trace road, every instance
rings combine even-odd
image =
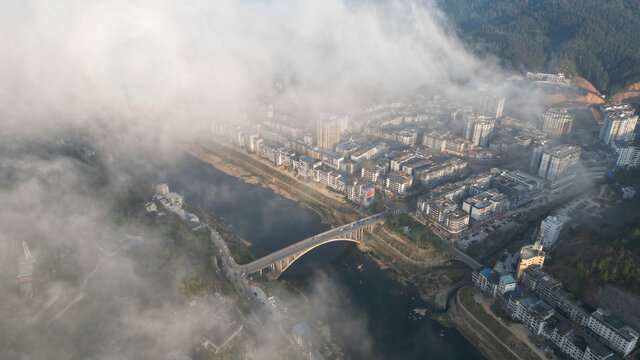
[[[461,289],[460,288],[456,294],[457,305],[458,303],[462,310],[470,317],[476,322],[488,333],[499,343],[513,355],[516,359],[522,360],[522,358],[517,354],[506,344],[499,338],[481,322],[472,314],[468,311],[460,300],[459,295]]]

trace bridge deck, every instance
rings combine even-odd
[[[242,265],[238,265],[239,269],[247,274],[253,273],[265,268],[276,262],[298,253],[315,247],[327,242],[342,238],[346,239],[344,236],[359,229],[384,221],[383,214],[377,214],[366,218],[362,219],[322,233],[300,241],[294,244],[258,259],[250,263]]]

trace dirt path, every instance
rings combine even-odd
[[[499,343],[505,348],[516,358],[520,360],[523,360],[519,355],[515,353],[512,349],[499,338],[494,334],[472,314],[465,308],[464,304],[460,301],[459,296],[460,289],[456,294],[456,299],[457,303],[464,312],[478,324],[488,333]]]

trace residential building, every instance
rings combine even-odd
[[[486,95],[483,99],[478,108],[477,113],[482,116],[486,116],[494,119],[498,119],[502,117],[505,102],[505,98],[500,96]]]
[[[616,163],[617,166],[626,167],[636,167],[640,166],[640,147],[638,146],[628,145],[625,143],[616,146],[615,149],[618,153],[618,157]]]
[[[156,193],[163,196],[168,194],[169,192],[169,188],[168,184],[164,183],[159,183],[161,184],[157,184],[155,188]]]
[[[372,183],[377,183],[382,181],[388,170],[389,165],[383,160],[374,162],[370,161],[363,164],[361,168],[361,178]]]
[[[373,202],[375,197],[375,187],[371,184],[364,181],[354,181],[354,182],[347,184],[345,191],[348,199],[358,204],[362,205],[366,207],[370,206]]]
[[[525,78],[528,80],[539,82],[549,83],[563,85],[569,85],[570,81],[566,78],[564,73],[553,74],[545,73],[538,73],[526,72]]]
[[[386,188],[397,194],[403,194],[412,186],[413,182],[413,178],[411,175],[401,171],[395,171],[387,176],[386,183]]]
[[[518,119],[511,117],[506,116],[501,119],[500,124],[503,126],[507,126],[518,129],[523,130],[528,129],[530,130],[535,129],[535,126],[530,123],[529,122]]]
[[[572,324],[563,317],[555,313],[552,317],[547,320],[542,334],[572,359],[579,360],[621,360],[621,358],[615,355],[612,351]]]
[[[539,335],[543,332],[546,322],[554,315],[554,310],[546,303],[533,297],[529,297],[524,293],[518,296],[510,296],[508,301],[507,310],[511,317],[520,321],[535,335]]]
[[[624,356],[628,355],[635,347],[638,341],[639,333],[621,320],[610,314],[605,313],[601,308],[592,313],[586,325],[588,329],[592,331],[606,344]]]
[[[452,234],[457,234],[467,229],[469,224],[469,215],[466,211],[458,209],[457,203],[450,199],[444,196],[440,196],[433,194],[429,194],[418,197],[417,206],[417,212],[432,222],[437,224],[445,230]]]
[[[494,298],[500,297],[507,292],[515,290],[516,282],[511,276],[507,275],[503,276],[489,268],[486,268],[480,271],[474,271],[472,274],[472,280],[474,285]]]
[[[542,131],[546,133],[551,136],[555,136],[556,137],[568,134],[571,132],[572,126],[574,119],[574,114],[569,113],[567,109],[547,109],[543,116],[543,126]]]
[[[575,178],[575,174],[576,166],[580,157],[581,148],[579,146],[559,145],[543,151],[539,169],[537,175],[550,181],[551,188],[555,191],[560,191],[565,189],[570,186]]]
[[[492,185],[501,192],[505,194],[509,197],[510,207],[518,207],[533,200],[543,189],[545,184],[544,179],[528,174],[518,170],[512,171],[504,171],[498,176],[493,178]]]
[[[521,277],[520,282],[524,288],[532,293],[553,307],[564,316],[568,318],[575,323],[581,326],[586,325],[590,314],[583,306],[580,302],[575,299],[574,295],[564,290],[560,281],[536,267],[531,267],[524,270]]]
[[[507,196],[496,189],[490,189],[464,200],[462,204],[462,209],[469,213],[472,222],[478,222],[489,218],[499,213],[507,210],[509,203]]]
[[[632,142],[634,138],[634,131],[638,119],[638,115],[634,115],[635,109],[629,105],[625,104],[623,105],[610,106],[601,109],[603,116],[603,123],[600,130],[599,137],[604,143],[611,146],[617,141],[620,140],[628,142]]]
[[[322,119],[317,122],[316,133],[316,145],[321,148],[327,150],[333,151],[334,147],[340,140],[340,125],[341,119],[337,116],[332,116],[330,117]]]
[[[534,266],[538,268],[542,268],[546,254],[542,249],[542,243],[536,243],[532,245],[527,245],[522,247],[520,253],[520,257],[517,269],[517,279],[520,279],[525,269],[529,268]]]
[[[542,140],[536,140],[533,145],[531,151],[531,158],[529,167],[533,174],[537,174],[539,170],[541,161],[542,160],[542,156],[545,150],[549,149],[549,140],[544,139]]]
[[[360,163],[377,157],[389,150],[389,146],[383,142],[379,142],[379,143],[367,145],[360,148],[351,154],[351,160]]]
[[[341,166],[344,161],[344,156],[327,150],[322,150],[322,154],[321,159],[323,163],[329,167],[334,169],[336,170],[340,170]]]
[[[543,249],[548,250],[557,242],[559,235],[566,220],[565,218],[558,216],[549,216],[543,220],[540,227],[540,231],[538,236],[538,240],[543,244]]]
[[[433,185],[443,181],[454,176],[463,170],[468,166],[468,163],[462,160],[454,158],[425,169],[419,170],[414,173],[415,178],[420,181],[426,186]]]
[[[493,119],[483,116],[468,116],[466,119],[466,124],[464,130],[464,135],[465,139],[469,140],[476,146],[487,146],[491,138],[495,122]]]

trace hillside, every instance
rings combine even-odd
[[[636,215],[627,219],[619,224],[578,230],[571,233],[569,239],[553,253],[553,260],[548,268],[550,272],[557,276],[573,290],[582,296],[588,296],[601,287],[607,285],[613,285],[626,291],[640,295],[640,216]]]
[[[457,26],[461,37],[481,54],[495,55],[500,58],[504,66],[519,71],[545,71],[550,72],[563,71],[585,78],[601,91],[610,95],[640,81],[640,42],[637,37],[640,32],[640,2],[633,0],[614,0],[610,1],[592,0],[565,1],[561,0],[438,0],[439,6]]]

